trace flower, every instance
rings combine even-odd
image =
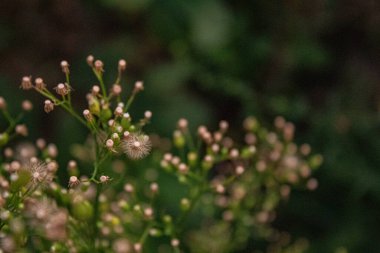
[[[121,146],[124,153],[130,158],[134,160],[141,159],[148,155],[150,152],[151,148],[151,144],[150,140],[148,136],[140,133],[132,133],[127,136],[122,142]]]
[[[38,162],[30,162],[26,165],[26,169],[31,173],[31,184],[33,185],[37,185],[43,183],[47,183],[52,181],[52,174],[49,173],[47,164],[40,162],[36,161]]]

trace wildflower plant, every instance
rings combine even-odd
[[[142,81],[136,81],[128,96],[124,97],[125,85],[121,78],[127,66],[125,59],[118,62],[118,74],[114,83],[108,86],[104,81],[104,63],[90,55],[87,61],[99,83],[90,87],[86,98],[88,107],[78,111],[72,104],[76,87],[70,80],[70,65],[65,61],[60,62],[65,81],[54,86],[47,85],[42,78],[23,77],[20,87],[25,90],[34,90],[44,96],[43,108],[46,113],[51,113],[59,107],[66,111],[88,130],[89,138],[84,144],[77,145],[74,159],[62,166],[57,163],[58,150],[54,144],[47,144],[44,139],[38,139],[34,145],[13,146],[11,141],[16,135],[27,135],[27,126],[18,124],[21,117],[12,118],[8,113],[5,99],[0,97],[0,109],[9,126],[0,136],[1,157],[0,178],[0,247],[3,252],[115,252],[119,253],[138,252],[232,252],[244,250],[262,250],[268,252],[302,252],[307,246],[307,240],[290,240],[287,233],[275,229],[272,223],[276,216],[277,208],[281,201],[288,199],[293,188],[306,188],[313,191],[319,183],[312,176],[312,171],[320,165],[322,158],[318,155],[312,155],[310,146],[306,144],[298,146],[293,141],[295,126],[279,116],[275,120],[273,130],[267,130],[253,117],[248,117],[243,123],[243,141],[236,141],[228,134],[229,124],[225,121],[221,121],[217,130],[211,131],[205,126],[200,126],[195,134],[190,131],[189,122],[183,118],[179,120],[171,141],[172,150],[164,153],[158,146],[162,138],[144,133],[144,126],[150,122],[153,113],[147,110],[138,121],[130,113],[130,109],[137,94],[145,89]],[[57,182],[56,171],[67,166],[68,183]],[[140,162],[151,168],[141,177],[141,173],[135,173],[135,165]],[[89,174],[80,167],[84,162],[88,162],[93,170]],[[22,106],[24,111],[31,110],[32,104],[26,100]],[[253,242],[266,242],[267,247],[259,247]]]

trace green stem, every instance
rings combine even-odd
[[[94,233],[93,238],[94,244],[94,248],[96,251],[96,243],[98,236],[98,229],[97,222],[99,214],[99,198],[102,186],[101,184],[97,184],[95,200],[94,207],[94,215],[93,226]]]
[[[94,67],[93,70],[93,71],[99,82],[101,87],[102,92],[104,99],[107,99],[107,94],[104,82],[102,77],[102,73],[97,71]]]
[[[132,92],[132,93],[129,99],[128,100],[124,110],[124,112],[127,112],[129,109],[134,100],[135,97],[137,93],[136,92]]]
[[[89,127],[86,121],[75,112],[71,106],[66,103],[62,102],[61,100],[57,98],[47,90],[45,89],[43,90],[39,89],[35,89],[37,92],[53,101],[55,103],[53,104],[59,105],[61,106],[75,118],[81,123],[87,127],[88,129]]]
[[[144,230],[144,231],[139,240],[139,241],[141,244],[142,245],[143,245],[147,238],[149,234],[149,232],[153,225],[153,222],[150,222],[146,227]]]

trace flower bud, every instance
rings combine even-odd
[[[54,110],[54,103],[50,100],[45,100],[44,105],[44,110],[47,114],[48,113]]]

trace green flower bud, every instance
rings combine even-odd
[[[113,115],[111,110],[108,108],[101,110],[100,113],[100,118],[102,122],[107,122],[112,116]]]
[[[72,213],[75,218],[82,221],[89,221],[92,219],[94,212],[92,205],[86,200],[82,201],[79,201],[72,204]]]
[[[88,103],[89,105],[89,109],[92,114],[99,116],[100,110],[100,104],[99,100],[95,97],[91,96],[91,98],[90,98]]]
[[[180,207],[182,211],[184,211],[189,210],[190,206],[190,202],[189,199],[185,198],[182,198],[180,203]]]
[[[9,139],[9,135],[7,133],[4,133],[0,134],[0,146],[6,145],[8,143]]]
[[[322,164],[323,160],[323,157],[322,156],[318,154],[319,155],[313,155],[310,159],[309,161],[310,165],[311,168],[314,169],[318,167]]]
[[[17,175],[17,177],[16,179],[11,181],[10,188],[11,191],[14,192],[20,191],[21,188],[25,186],[30,182],[31,176],[30,172],[26,170],[20,170]]]
[[[195,167],[197,162],[198,157],[197,153],[193,152],[189,152],[187,156],[189,164],[191,167]]]
[[[173,139],[174,143],[174,146],[178,148],[183,148],[186,142],[184,137],[182,133],[179,131],[175,131],[173,136],[174,140]]]
[[[128,129],[130,127],[131,123],[131,121],[130,117],[123,117],[121,120],[121,125],[123,128],[124,129]]]

